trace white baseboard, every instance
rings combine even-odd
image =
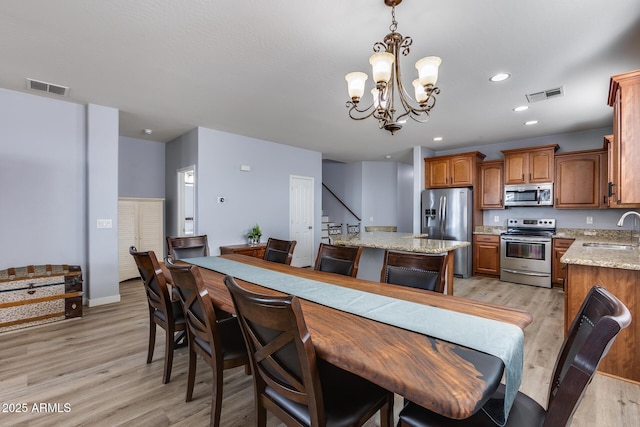
[[[106,297],[90,299],[87,300],[87,306],[92,307],[120,302],[121,299],[119,294],[115,295]]]

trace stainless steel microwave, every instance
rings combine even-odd
[[[504,185],[504,203],[506,207],[511,206],[553,206],[553,183],[546,183],[543,184]]]

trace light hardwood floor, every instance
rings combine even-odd
[[[187,366],[186,348],[178,349],[175,355],[171,383],[162,385],[162,377],[164,342],[163,331],[159,330],[153,364],[145,365],[148,328],[145,296],[141,283],[136,280],[120,284],[122,301],[117,304],[85,309],[83,318],[17,331],[0,334],[0,426],[206,426],[209,421],[211,386],[211,371],[205,363],[199,362],[193,402],[184,403]],[[525,368],[521,390],[545,405],[548,381],[562,338],[563,298],[561,291],[511,284],[486,278],[456,279],[456,295],[525,309],[533,315],[534,321],[525,331]],[[637,426],[640,418],[640,386],[597,374],[574,418],[573,427],[615,426]],[[253,398],[251,377],[244,374],[243,368],[225,371],[222,426],[253,426]],[[27,411],[22,413],[12,412],[17,404],[25,403]],[[270,415],[268,426],[280,426],[279,422]],[[396,396],[396,415],[403,400]],[[367,426],[378,426],[377,420],[372,420]],[[40,408],[40,403],[49,404],[49,408]]]

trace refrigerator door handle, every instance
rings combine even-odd
[[[444,233],[446,226],[447,209],[446,211],[447,200],[446,196],[442,196],[441,203],[441,210],[440,233],[440,239],[444,239]]]

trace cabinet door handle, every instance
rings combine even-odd
[[[530,172],[529,174],[529,181],[531,181],[531,177],[532,175]]]
[[[613,182],[609,182],[608,185],[608,196],[610,197],[616,193],[613,192],[613,188],[615,184]]]
[[[522,179],[521,177],[522,181],[524,181],[524,172],[522,175]]]

